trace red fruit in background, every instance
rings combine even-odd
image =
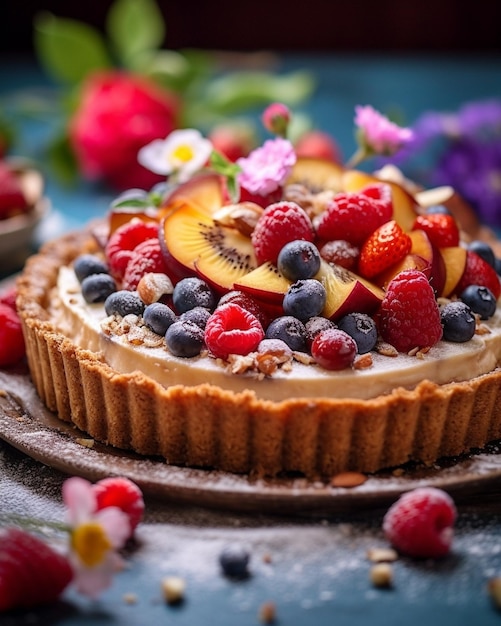
[[[105,247],[105,253],[110,269],[112,275],[118,279],[122,279],[128,263],[133,255],[133,251],[138,245],[144,241],[158,236],[158,230],[159,226],[157,222],[146,222],[138,218],[134,218],[115,230],[111,235]]]
[[[251,129],[240,124],[222,124],[213,128],[208,135],[208,138],[211,142],[215,150],[221,153],[231,161],[235,162],[239,158],[247,156],[255,146],[255,139]]]
[[[134,248],[131,258],[127,264],[123,278],[122,287],[123,289],[132,291],[136,289],[139,282],[146,273],[154,273],[167,274],[168,269],[164,257],[164,256],[158,236],[144,241]]]
[[[295,145],[296,153],[298,157],[311,157],[324,159],[338,163],[342,162],[340,150],[332,136],[325,132],[317,130],[312,130],[305,133],[299,138]]]
[[[356,271],[360,252],[359,248],[344,240],[334,240],[327,242],[320,247],[319,251],[322,258],[329,263],[333,263],[351,271]]]
[[[401,272],[389,283],[379,311],[379,329],[382,339],[391,344],[400,352],[408,352],[415,348],[421,348],[432,347],[441,339],[443,330],[441,323],[439,307],[436,301],[434,292],[425,274],[419,270],[409,269]]]
[[[497,300],[501,294],[501,286],[499,277],[494,268],[485,260],[473,251],[468,250],[466,254],[466,262],[464,271],[460,280],[454,291],[455,295],[460,295],[469,285],[478,285],[487,287],[492,293]]]
[[[394,220],[390,220],[375,230],[364,243],[360,251],[359,266],[359,273],[366,278],[371,278],[379,274],[393,265],[400,261],[410,252],[412,245],[411,239]]]
[[[155,139],[164,138],[177,127],[179,103],[172,93],[144,77],[119,71],[101,71],[90,75],[83,84],[77,108],[69,124],[69,139],[81,172],[88,180],[102,180],[121,190],[135,187],[149,189],[156,183],[164,179],[140,165],[137,159],[138,150]]]
[[[145,510],[145,506],[141,489],[132,481],[125,477],[111,477],[100,480],[92,486],[97,502],[97,510],[112,506],[117,507],[123,511],[129,518],[131,537],[142,518]]]
[[[0,367],[7,367],[13,365],[22,359],[25,355],[25,343],[20,319],[15,310],[7,304],[0,303]]]
[[[9,527],[0,530],[0,612],[21,608],[29,608],[47,604],[56,601],[73,578],[73,571],[67,559],[37,537],[17,528]]]
[[[413,230],[420,229],[426,232],[432,244],[439,248],[455,246],[459,246],[459,229],[453,216],[448,214],[435,213],[433,214],[419,215],[416,219]]]
[[[313,241],[314,235],[312,224],[310,219],[304,210],[296,203],[283,201],[268,206],[258,220],[251,237],[258,263],[262,264],[268,261],[276,265],[279,252],[286,243],[295,240],[304,240]]]
[[[0,219],[4,219],[26,211],[29,207],[18,179],[15,174],[5,162],[0,162]]]
[[[357,353],[357,345],[353,338],[345,332],[337,328],[329,328],[322,331],[315,336],[311,346],[311,353],[316,362],[325,369],[330,370],[341,370],[352,366]]]
[[[0,302],[7,305],[14,310],[16,310],[17,287],[13,285],[0,293]]]
[[[240,187],[240,195],[239,202],[252,202],[258,205],[263,208],[265,208],[272,204],[279,202],[282,198],[283,193],[283,189],[281,186],[273,191],[265,195],[250,192],[246,189],[244,187]]]

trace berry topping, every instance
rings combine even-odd
[[[167,269],[158,237],[148,238],[137,246],[132,252],[132,256],[128,262],[124,273],[122,287],[131,291],[136,289],[142,277],[149,273],[154,273],[167,274]]]
[[[281,250],[278,256],[277,265],[279,270],[283,276],[292,281],[313,278],[320,268],[321,260],[320,254],[316,246],[312,242],[303,240],[295,240],[286,244]]]
[[[73,578],[73,570],[68,560],[39,538],[18,528],[9,527],[0,530],[0,612],[21,608],[28,608],[46,604],[56,601]]]
[[[443,328],[443,340],[461,343],[468,341],[475,335],[476,321],[471,309],[465,302],[457,301],[451,301],[444,305],[440,311]]]
[[[353,312],[346,315],[340,319],[337,323],[338,328],[344,331],[353,338],[357,345],[357,350],[360,355],[371,351],[375,346],[377,341],[378,335],[376,324],[370,316],[364,313]]]
[[[163,303],[159,302],[155,302],[150,304],[144,309],[143,320],[147,327],[158,335],[164,336],[170,325],[176,321],[176,317],[175,314],[170,307]]]
[[[24,212],[28,209],[28,204],[20,183],[14,171],[5,163],[0,163],[0,219],[5,219]]]
[[[187,277],[178,282],[175,286],[172,294],[175,310],[180,314],[196,307],[203,307],[209,310],[213,309],[216,303],[215,295],[207,283],[203,280],[197,277]]]
[[[231,544],[224,547],[219,556],[219,561],[224,575],[232,578],[245,579],[249,574],[248,568],[250,559],[250,555],[247,549],[238,544]]]
[[[122,279],[129,261],[132,258],[134,249],[145,240],[158,237],[158,224],[155,222],[150,222],[144,221],[138,218],[134,218],[117,228],[110,236],[105,248],[105,253],[112,275],[119,279]]]
[[[491,317],[495,313],[497,304],[495,297],[487,287],[476,285],[469,285],[460,295],[461,300],[470,307],[473,312],[479,315],[482,320],[485,320]]]
[[[193,357],[199,355],[204,345],[204,331],[195,323],[189,320],[177,320],[168,327],[165,336],[165,342],[169,350],[174,356],[185,357]]]
[[[286,315],[274,319],[269,325],[266,331],[266,339],[279,339],[283,341],[294,351],[302,352],[306,351],[306,329],[304,324],[296,317]]]
[[[118,315],[124,317],[129,314],[140,315],[142,314],[145,308],[144,302],[140,298],[137,293],[125,290],[120,290],[109,295],[106,299],[104,304],[106,315]]]
[[[199,326],[204,331],[209,318],[211,314],[208,309],[200,306],[197,306],[182,313],[179,319],[182,320],[188,320],[193,322]]]
[[[453,216],[449,214],[436,213],[417,216],[413,229],[420,229],[426,232],[432,244],[439,248],[459,245],[459,229]]]
[[[239,290],[232,290],[223,295],[218,302],[218,306],[230,302],[237,304],[257,317],[265,329],[269,322],[269,318],[259,303],[249,295]]]
[[[410,252],[412,245],[412,241],[408,234],[404,232],[400,226],[394,219],[387,222],[372,232],[361,248],[359,263],[359,271],[365,278],[372,278],[403,259]]]
[[[497,300],[501,294],[500,279],[494,268],[480,256],[471,250],[467,250],[466,259],[466,264],[461,278],[456,288],[455,292],[460,295],[469,285],[479,285],[487,287],[492,293]]]
[[[0,294],[0,303],[5,304],[11,308],[16,311],[17,288],[15,284],[3,290]]]
[[[496,268],[496,257],[492,248],[488,243],[480,240],[472,240],[468,245],[468,249],[476,254],[482,258],[494,268]]]
[[[258,319],[252,314],[235,303],[228,303],[217,308],[207,322],[205,330],[205,342],[211,353],[217,358],[227,359],[230,354],[245,355],[256,350],[260,342],[264,337],[264,331]]]
[[[442,328],[439,310],[433,290],[425,275],[419,270],[408,269],[401,272],[390,282],[380,308],[379,325],[382,338],[401,352],[408,352],[413,349],[431,347],[437,343],[442,337]]]
[[[324,286],[320,281],[313,279],[308,279],[304,280],[299,280],[292,284],[284,295],[283,304],[284,314],[296,317],[302,321],[305,321],[314,316],[318,316],[322,311],[326,302],[326,290]]]
[[[87,303],[94,303],[103,302],[107,299],[109,295],[116,291],[116,286],[115,281],[111,275],[102,273],[100,274],[92,274],[83,280],[81,284],[82,292],[83,297]]]
[[[306,336],[307,345],[311,348],[311,345],[317,334],[318,334],[324,330],[331,328],[335,328],[336,324],[332,321],[324,317],[320,316],[313,316],[305,322]]]
[[[356,271],[360,252],[359,248],[345,240],[342,239],[329,241],[322,245],[319,251],[322,258],[329,263],[338,265],[352,271]]]
[[[282,201],[270,205],[265,209],[257,222],[251,237],[255,252],[256,258],[259,264],[269,261],[276,265],[280,251],[284,245],[293,240],[301,240],[313,241],[314,235],[311,221],[306,213],[297,203]]]
[[[97,503],[97,510],[114,506],[122,510],[129,517],[130,531],[130,537],[142,519],[144,512],[145,506],[141,489],[132,481],[125,477],[109,477],[101,480],[94,484],[92,488],[95,494]]]
[[[76,258],[73,264],[73,268],[80,283],[87,277],[94,274],[105,273],[109,273],[109,268],[105,261],[93,254],[82,254]]]
[[[450,549],[453,537],[453,528],[456,517],[456,509],[453,501],[449,495],[440,489],[429,487],[422,487],[403,494],[389,509],[384,517],[383,524],[383,530],[386,536],[393,546],[402,553],[413,557],[428,558],[438,558],[447,555]]]
[[[13,365],[25,356],[25,345],[20,318],[12,307],[6,304],[0,302],[0,367],[5,367]]]
[[[325,369],[330,370],[341,370],[352,366],[354,360],[357,353],[357,345],[352,337],[345,332],[337,328],[332,328],[320,332],[315,338],[311,346],[311,353],[316,362]]]
[[[314,220],[314,226],[319,238],[324,241],[344,239],[356,246],[361,246],[371,233],[392,218],[392,205],[372,198],[364,193],[338,193],[329,203],[325,211]]]

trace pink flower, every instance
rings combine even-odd
[[[97,500],[91,483],[79,477],[72,477],[65,481],[62,488],[63,500],[67,508],[68,522],[71,528],[70,551],[69,558],[75,572],[75,585],[79,592],[93,598],[111,585],[113,575],[123,568],[123,562],[117,551],[122,548],[130,533],[130,523],[127,515],[117,507],[107,507],[97,511]]]
[[[370,106],[358,106],[354,108],[356,112],[355,121],[355,125],[359,128],[360,134],[360,139],[367,153],[384,155],[388,156],[393,154],[413,138],[413,132],[407,128],[402,128],[392,122],[386,117]]]
[[[290,111],[286,105],[277,102],[269,105],[263,113],[262,120],[264,127],[270,132],[282,137],[286,137],[287,130],[291,117]]]
[[[292,144],[287,140],[280,138],[276,138],[267,141],[260,147],[252,151],[248,157],[238,159],[237,163],[241,169],[238,178],[239,185],[251,194],[265,196],[280,188],[288,177],[296,161],[296,155]]]
[[[140,148],[158,138],[164,138],[177,127],[178,103],[171,93],[162,89],[146,78],[117,71],[94,73],[84,82],[79,104],[69,124],[69,140],[81,172],[88,180],[101,180],[120,190],[135,187],[147,189],[163,179],[138,163],[137,154]]]

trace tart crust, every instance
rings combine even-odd
[[[300,472],[309,478],[328,477],[344,471],[372,472],[414,461],[430,464],[442,457],[460,455],[501,438],[501,369],[466,382],[440,385],[425,380],[412,390],[397,388],[392,393],[369,400],[318,398],[293,398],[279,402],[259,399],[252,391],[234,393],[209,384],[191,387],[179,385],[165,388],[138,371],[127,374],[118,373],[105,363],[101,354],[82,349],[58,331],[50,317],[49,301],[60,267],[69,263],[81,252],[98,250],[91,225],[87,230],[71,233],[46,245],[28,261],[18,281],[18,308],[25,336],[28,364],[35,389],[48,408],[98,441],[142,454],[163,457],[169,464],[217,469],[230,472],[274,476],[283,472]]]

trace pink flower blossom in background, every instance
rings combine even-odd
[[[269,105],[264,111],[262,115],[262,121],[265,128],[270,132],[279,136],[284,137],[286,136],[289,123],[291,119],[291,114],[289,108],[284,104],[276,102]]]
[[[67,516],[71,534],[69,558],[75,572],[75,584],[77,591],[92,598],[98,597],[99,593],[110,586],[114,575],[123,568],[123,561],[117,551],[122,548],[130,534],[130,523],[127,515],[117,507],[107,507],[97,511],[97,500],[91,483],[79,477],[71,477],[64,482],[62,490],[63,500],[67,508]]]
[[[262,146],[252,151],[248,157],[238,159],[237,163],[242,169],[238,176],[238,182],[242,188],[253,194],[265,196],[275,191],[281,187],[290,174],[296,161],[296,154],[293,146],[288,140],[279,137],[265,141]]]
[[[373,106],[355,106],[355,124],[358,128],[360,132],[360,139],[364,147],[368,152],[388,156],[394,153],[412,139],[413,134],[410,129],[400,127],[391,121],[372,107]]]

